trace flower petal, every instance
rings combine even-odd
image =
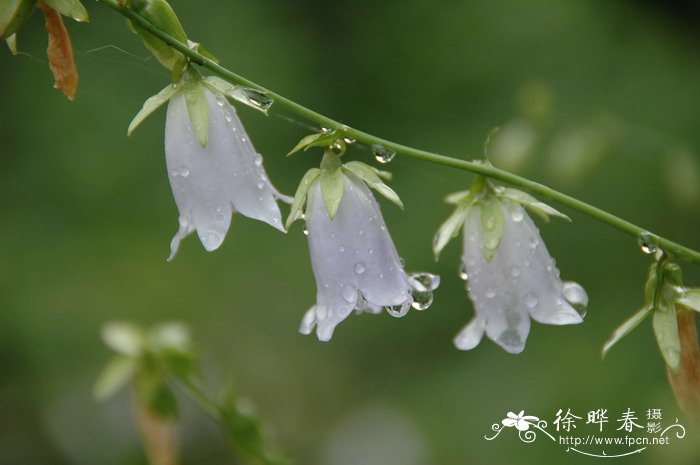
[[[205,250],[212,251],[220,246],[228,230],[233,212],[239,211],[246,216],[266,222],[279,230],[284,231],[278,206],[275,201],[275,191],[268,179],[262,166],[262,157],[256,154],[233,108],[223,97],[219,98],[205,87],[204,92],[209,108],[209,137],[206,147],[202,147],[198,142],[190,122],[184,96],[180,93],[172,97],[168,106],[165,134],[166,161],[171,185],[180,215],[180,228],[171,245],[171,258],[176,254],[180,240],[196,229]]]
[[[344,191],[340,205],[333,220],[329,219],[319,182],[309,189],[306,213],[309,244],[312,265],[317,284],[317,297],[316,316],[318,323],[317,333],[320,340],[329,340],[336,325],[342,321],[356,308],[374,313],[378,307],[404,305],[412,301],[407,277],[380,212],[379,207],[366,185],[352,174],[343,174]]]
[[[484,255],[480,213],[473,208],[465,223],[463,260],[469,277],[468,290],[478,315],[486,320],[486,334],[510,353],[520,353],[524,348],[530,325],[530,316],[541,323],[554,324],[571,324],[583,322],[581,316],[563,297],[563,286],[557,269],[540,237],[539,232],[522,207],[500,204],[504,214],[504,229],[500,244],[491,262],[487,262]]]
[[[456,347],[460,350],[471,350],[479,344],[485,331],[486,323],[486,319],[477,315],[457,334],[453,340]]]

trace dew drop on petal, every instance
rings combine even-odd
[[[411,307],[419,311],[423,311],[429,308],[433,301],[433,293],[428,291],[429,292],[423,292],[415,291],[412,293],[413,301]]]
[[[357,262],[354,267],[354,272],[359,275],[365,272],[366,268],[365,264],[362,262]]]
[[[429,273],[421,272],[423,273],[411,273],[409,276],[409,283],[413,290],[421,292],[431,292],[439,286],[440,282],[440,276]]]
[[[528,308],[532,309],[536,307],[538,303],[538,299],[536,295],[533,293],[529,293],[524,296],[524,300],[525,304]]]
[[[355,303],[357,298],[357,290],[350,286],[346,285],[341,285],[341,294],[344,300],[350,303]]]
[[[458,274],[459,278],[466,282],[467,280],[468,282],[468,275],[467,268],[466,264],[462,263],[458,271]]]
[[[257,166],[261,166],[263,161],[263,159],[262,155],[258,154],[256,154],[255,159],[254,161]]]
[[[342,253],[345,252],[346,248],[344,246],[340,246],[338,249],[338,251]]]
[[[524,259],[523,262],[522,261],[524,267],[529,267],[530,265],[530,261],[526,259]]]
[[[487,298],[493,298],[496,296],[496,292],[493,288],[489,287],[486,292],[485,294]]]
[[[580,314],[582,318],[587,314],[588,296],[582,286],[574,282],[563,282],[562,297]]]
[[[512,266],[510,270],[510,273],[511,277],[515,278],[519,277],[521,273],[520,268],[516,266]]]
[[[522,221],[524,217],[524,213],[522,209],[523,208],[515,208],[511,210],[511,218],[515,223]]]
[[[397,153],[386,148],[380,144],[373,144],[372,149],[376,160],[381,163],[384,164],[391,162],[394,158]]]
[[[390,315],[398,318],[406,315],[411,306],[411,299],[410,299],[400,305],[390,306],[384,306],[385,309]]]

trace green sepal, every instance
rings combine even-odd
[[[454,211],[438,229],[433,239],[433,251],[435,260],[437,261],[441,252],[448,243],[454,238],[458,236],[465,222],[473,203],[466,201],[456,207]]]
[[[479,202],[484,255],[487,262],[490,262],[495,256],[503,234],[505,221],[503,210],[498,199],[493,194],[487,193]]]
[[[453,205],[458,205],[460,204],[471,195],[471,190],[461,191],[452,193],[446,196],[444,200],[447,203]]]
[[[108,361],[98,378],[93,388],[93,394],[96,399],[101,400],[105,400],[113,395],[128,383],[132,379],[136,366],[136,362],[134,358],[121,355],[117,355]]]
[[[375,169],[364,163],[356,161],[351,161],[343,165],[343,170],[355,175],[365,182],[369,187],[375,190],[383,196],[397,205],[402,209],[404,209],[404,205],[396,192],[384,183]]]
[[[492,142],[496,137],[500,131],[500,127],[493,127],[489,132],[484,142],[483,150],[485,159],[489,165],[491,164],[489,158],[489,147]]]
[[[161,418],[177,418],[178,410],[177,401],[172,391],[166,383],[164,374],[155,366],[150,367],[148,362],[141,365],[134,378],[134,390],[136,397],[138,403],[148,408],[149,412]]]
[[[86,22],[89,20],[87,11],[79,0],[43,0],[46,4],[61,14],[71,18],[79,22]]]
[[[207,99],[204,93],[202,84],[200,79],[188,77],[189,73],[186,75],[184,87],[184,95],[190,121],[198,141],[201,146],[205,148],[208,141],[209,111]]]
[[[678,330],[675,305],[664,298],[660,298],[653,316],[653,328],[660,351],[668,367],[675,372],[677,371],[680,364],[681,345]]]
[[[128,136],[151,114],[161,106],[167,102],[181,89],[179,85],[175,84],[170,84],[163,89],[157,94],[150,97],[145,101],[142,108],[135,116],[129,125],[127,132]]]
[[[186,44],[187,42],[187,37],[177,17],[167,1],[163,0],[128,0],[128,7],[158,28],[179,41]],[[171,70],[176,66],[178,62],[186,61],[183,55],[149,32],[138,24],[134,22],[129,21],[129,26],[133,31],[141,36],[147,49],[153,54],[164,67]]]
[[[12,35],[24,24],[34,11],[36,4],[36,0],[5,0],[0,5],[0,38],[7,39]]]
[[[300,150],[306,151],[310,148],[315,147],[328,147],[334,143],[337,139],[342,137],[341,131],[337,130],[325,131],[325,130],[318,133],[308,135],[301,139],[297,144],[286,156],[290,156],[297,152],[302,151]]]
[[[320,176],[319,181],[327,212],[330,219],[332,220],[337,212],[342,198],[344,189],[342,172],[341,170],[342,164],[339,156],[329,151],[325,151],[320,167]]]
[[[17,55],[18,52],[17,47],[17,37],[16,33],[14,33],[10,35],[5,39],[8,47],[13,55]]]
[[[690,289],[684,291],[682,296],[677,299],[677,304],[687,309],[697,311],[695,312],[700,312],[700,289]]]
[[[151,329],[148,334],[148,348],[167,372],[180,379],[185,380],[189,379],[195,372],[195,354],[188,327],[184,323],[173,321],[159,324]]]
[[[307,200],[307,195],[309,190],[313,184],[319,178],[321,171],[319,168],[310,168],[302,178],[297,189],[292,203],[290,208],[290,212],[285,223],[285,228],[289,229],[293,222],[302,217],[303,213],[303,210]]]
[[[604,358],[613,346],[643,322],[653,311],[653,307],[649,306],[645,306],[635,313],[618,327],[604,344],[601,351],[601,357]]]
[[[263,92],[236,85],[233,85],[221,78],[216,76],[208,76],[201,79],[205,84],[214,90],[221,93],[229,99],[242,103],[263,113],[268,116],[268,111],[274,101]]]
[[[531,195],[519,190],[511,188],[507,188],[497,193],[499,198],[519,204],[541,217],[544,221],[548,222],[550,216],[554,216],[559,217],[571,222],[569,217],[550,206],[538,200]]]

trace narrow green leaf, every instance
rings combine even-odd
[[[7,39],[16,32],[19,28],[31,15],[35,9],[36,4],[36,0],[5,0],[0,3],[0,37]]]
[[[293,222],[300,218],[301,218],[306,201],[308,192],[310,188],[320,175],[320,169],[316,168],[312,168],[305,173],[300,182],[297,189],[284,228],[289,229]]]
[[[93,395],[99,400],[104,400],[110,397],[130,381],[134,373],[136,363],[134,359],[126,356],[119,355],[112,358],[103,369],[96,382],[93,389]]]
[[[446,196],[444,200],[447,204],[457,205],[463,202],[466,198],[470,196],[471,192],[470,190],[461,191],[452,193]]]
[[[262,92],[236,85],[231,84],[225,80],[217,76],[207,76],[202,79],[205,84],[211,88],[225,95],[228,99],[242,103],[267,115],[270,108],[273,102],[267,95]]]
[[[459,205],[454,211],[438,229],[433,240],[433,251],[436,262],[437,261],[441,252],[451,239],[457,237],[464,224],[471,207],[471,204]]]
[[[148,98],[144,103],[142,109],[138,112],[129,125],[127,133],[128,136],[151,114],[161,106],[168,101],[180,90],[180,86],[172,84],[164,88],[159,93]]]
[[[343,177],[341,169],[342,165],[340,157],[329,151],[326,151],[321,163],[320,174],[320,185],[326,208],[329,218],[333,219],[340,205],[342,198],[344,189],[343,182]]]
[[[145,19],[180,42],[187,43],[187,37],[178,18],[170,5],[166,0],[129,0],[129,8],[136,12]]]
[[[500,127],[493,127],[489,132],[485,140],[483,149],[484,151],[484,155],[487,161],[489,160],[489,148],[491,143],[496,137],[500,131]]]
[[[356,161],[352,161],[343,165],[343,169],[354,174],[364,181],[369,187],[375,190],[383,196],[397,205],[404,210],[404,206],[397,193],[383,182],[382,180],[372,167],[361,162]]]
[[[700,289],[692,289],[690,290],[686,290],[682,296],[677,300],[677,304],[681,305],[686,308],[700,313]]]
[[[203,46],[199,45],[197,49],[198,53],[215,63],[219,64],[220,62],[218,58],[206,50]]]
[[[88,21],[88,12],[79,0],[44,0],[45,3],[58,12],[63,15],[71,18],[79,22],[84,22]]]
[[[297,145],[286,155],[289,156],[299,151],[303,150],[305,151],[313,147],[326,147],[331,145],[334,141],[343,135],[337,130],[333,130],[331,131],[321,131],[323,132],[308,135],[301,139]]]
[[[198,141],[202,147],[206,147],[208,139],[209,112],[207,100],[202,87],[201,82],[193,82],[185,85],[185,99],[187,106],[188,114],[194,131]]]
[[[496,254],[501,240],[504,228],[504,217],[503,210],[499,201],[495,196],[488,194],[481,200],[479,207],[480,207],[481,225],[484,249],[484,256],[489,263]]]
[[[138,24],[131,21],[127,20],[128,27],[141,37],[145,46],[165,68],[172,70],[180,63],[186,61],[183,55],[178,51],[174,49],[153,35],[148,31]]]
[[[17,38],[16,33],[12,34],[6,38],[6,43],[8,47],[13,55],[17,55],[18,52],[17,47]]]
[[[610,349],[618,342],[638,326],[645,319],[646,319],[653,310],[651,306],[646,305],[621,324],[612,334],[608,340],[603,345],[601,353],[601,357],[604,358]]]
[[[668,302],[662,298],[653,316],[653,329],[662,355],[668,367],[675,372],[677,371],[680,364],[681,345],[678,330],[676,312],[675,306],[672,302]]]
[[[549,221],[549,216],[554,216],[559,217],[571,222],[569,217],[550,206],[542,202],[541,202],[531,195],[519,190],[511,188],[507,188],[498,194],[499,198],[508,200],[520,204],[529,210],[543,218],[545,221]]]

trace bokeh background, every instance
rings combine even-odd
[[[172,319],[188,322],[197,341],[207,388],[213,393],[232,375],[240,392],[250,397],[286,452],[303,465],[419,465],[595,463],[600,459],[575,456],[543,439],[523,445],[510,430],[491,443],[483,438],[507,411],[524,411],[551,421],[560,407],[584,416],[588,410],[607,407],[612,422],[625,410],[663,409],[666,424],[679,416],[648,321],[600,361],[599,349],[614,327],[642,304],[642,289],[649,260],[630,237],[562,207],[575,221],[541,225],[542,234],[564,277],[584,284],[591,302],[585,324],[574,327],[533,326],[525,353],[512,357],[486,339],[471,352],[457,352],[450,340],[473,313],[457,272],[460,247],[456,240],[435,264],[431,251],[431,236],[450,211],[442,197],[470,185],[469,174],[399,156],[386,167],[395,173],[394,187],[406,204],[405,213],[381,200],[388,226],[408,269],[432,271],[443,276],[433,307],[398,320],[386,315],[350,316],[327,345],[296,333],[302,314],[314,302],[315,285],[300,224],[284,236],[266,225],[237,216],[221,249],[208,255],[194,236],[184,242],[175,261],[165,263],[178,217],[166,175],[163,152],[164,111],[157,112],[128,140],[125,128],[144,100],[169,83],[168,73],[151,58],[117,13],[87,1],[91,24],[68,23],[81,76],[77,99],[72,104],[54,89],[46,61],[43,19],[36,14],[20,33],[18,57],[0,49],[0,464],[145,464],[126,392],[103,404],[91,398],[92,384],[110,354],[98,335],[103,323],[121,318],[145,325]],[[301,103],[355,127],[410,145],[465,158],[480,157],[484,137],[494,125],[504,128],[493,148],[494,163],[562,190],[698,249],[700,63],[697,7],[679,2],[585,0],[432,2],[408,0],[369,2],[172,0],[186,30],[235,71]],[[304,171],[319,161],[319,153],[283,156],[307,132],[302,126],[244,109],[239,111],[278,188],[291,194]],[[180,435],[185,464],[238,464],[216,427],[185,401]],[[700,464],[700,448],[696,434],[615,463]],[[373,163],[370,151],[352,148],[346,157]],[[700,283],[698,267],[685,267],[686,283]]]

